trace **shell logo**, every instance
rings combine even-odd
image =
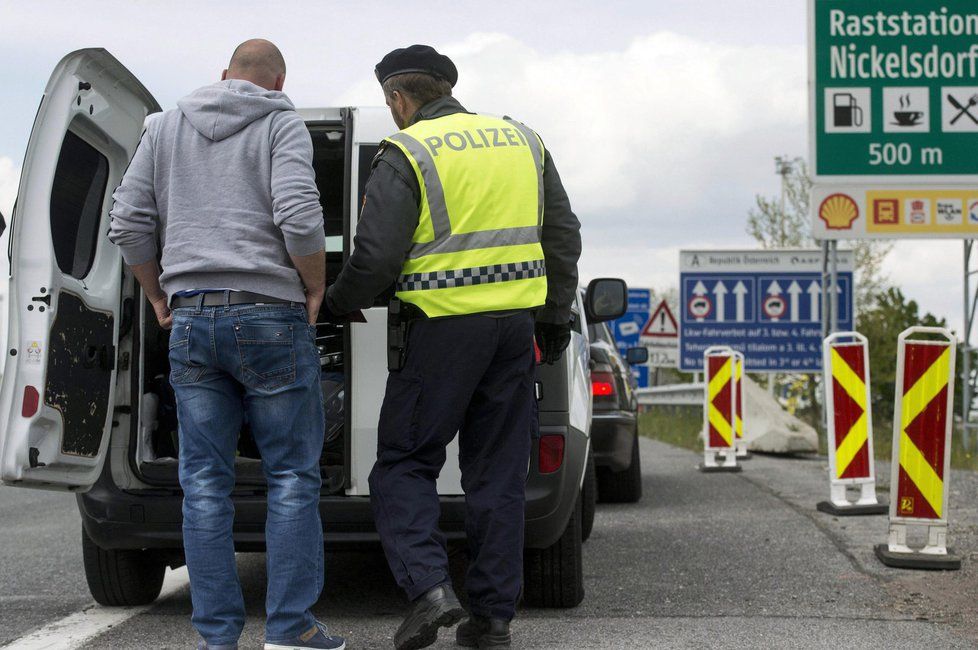
[[[848,195],[836,193],[831,195],[824,199],[819,208],[819,217],[825,222],[828,229],[845,230],[851,229],[853,223],[859,216],[858,204]]]

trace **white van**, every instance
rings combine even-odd
[[[68,54],[53,71],[38,111],[25,158],[16,207],[10,221],[12,249],[6,365],[0,397],[0,479],[7,485],[77,492],[83,527],[81,533],[88,584],[96,601],[111,606],[149,603],[158,596],[165,567],[182,564],[181,496],[177,475],[176,419],[168,375],[168,339],[107,235],[112,190],[118,185],[139,140],[146,116],[161,109],[143,85],[105,49],[86,49]],[[588,452],[591,411],[587,333],[583,302],[578,302],[572,343],[559,364],[538,367],[539,434],[529,469],[526,510],[525,600],[530,604],[560,607],[576,606],[583,598],[580,491]],[[386,304],[365,311],[366,324],[318,326],[324,388],[333,425],[322,458],[324,482],[321,509],[327,546],[342,547],[376,541],[367,478],[375,458],[377,421],[386,379]],[[379,141],[396,130],[386,109],[332,108],[302,110],[314,143],[314,163],[325,214],[328,278],[335,278],[352,245],[357,210]],[[239,551],[263,551],[266,491],[258,454],[248,432],[243,429],[238,447],[234,539]],[[439,480],[443,530],[453,542],[464,538],[464,505],[457,463],[449,462]],[[606,297],[604,318],[616,317],[616,305]],[[617,297],[620,281],[606,280],[603,286]]]

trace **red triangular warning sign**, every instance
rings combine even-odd
[[[651,317],[646,323],[641,332],[641,337],[678,338],[678,325],[666,301],[662,300],[654,311]]]

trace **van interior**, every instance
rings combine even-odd
[[[177,457],[179,448],[175,399],[169,381],[168,332],[158,326],[152,307],[143,299],[141,317],[133,320],[142,323],[136,376],[142,393],[140,412],[130,447],[136,471],[147,484],[170,487],[178,485]],[[325,443],[321,458],[324,494],[340,494],[349,484],[350,441],[349,396],[345,389],[350,379],[350,369],[346,362],[349,343],[345,325],[320,321],[317,325],[317,347],[320,355],[321,379],[326,415]],[[345,224],[349,223],[350,190],[349,147],[347,128],[341,123],[309,123],[314,149],[314,167],[324,213],[328,282],[335,279],[342,265],[346,252],[344,243],[349,239]],[[265,486],[259,452],[246,422],[239,435],[235,467],[238,488],[260,490]]]

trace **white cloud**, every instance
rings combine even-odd
[[[744,232],[746,214],[757,191],[775,191],[772,157],[781,152],[802,154],[805,144],[806,104],[804,48],[718,45],[666,32],[636,38],[621,50],[581,54],[570,52],[545,53],[507,34],[475,34],[442,49],[454,59],[461,73],[455,94],[472,110],[511,115],[538,130],[552,154],[584,227],[585,249],[581,276],[625,274],[637,285],[669,286],[677,282],[676,250],[692,241],[715,247],[751,245]],[[339,97],[340,103],[375,104],[383,99],[375,80],[367,76]]]
[[[16,198],[20,174],[20,170],[9,157],[4,156],[0,156],[0,211],[8,222],[11,214],[13,205]]]
[[[892,286],[899,287],[907,298],[916,300],[922,313],[930,312],[939,318],[947,318],[949,327],[959,333],[963,331],[963,244],[961,240],[903,240],[895,243],[894,248],[884,264],[883,270]],[[972,277],[972,290],[975,281]]]
[[[750,248],[755,245],[743,230],[756,193],[776,194],[778,187],[772,160],[775,154],[804,155],[807,150],[807,116],[804,47],[722,45],[664,32],[637,38],[621,50],[582,54],[568,52],[546,53],[504,34],[475,34],[442,49],[454,59],[461,73],[455,93],[470,109],[512,115],[538,130],[551,150],[584,229],[585,246],[580,265],[582,279],[612,275],[623,277],[632,285],[664,290],[677,284],[679,248]],[[960,242],[899,242],[883,268],[890,280],[925,310],[947,318],[959,329],[961,293],[960,264],[934,263],[938,260],[960,259]],[[376,104],[383,98],[374,79],[366,77],[339,97],[340,103]]]

